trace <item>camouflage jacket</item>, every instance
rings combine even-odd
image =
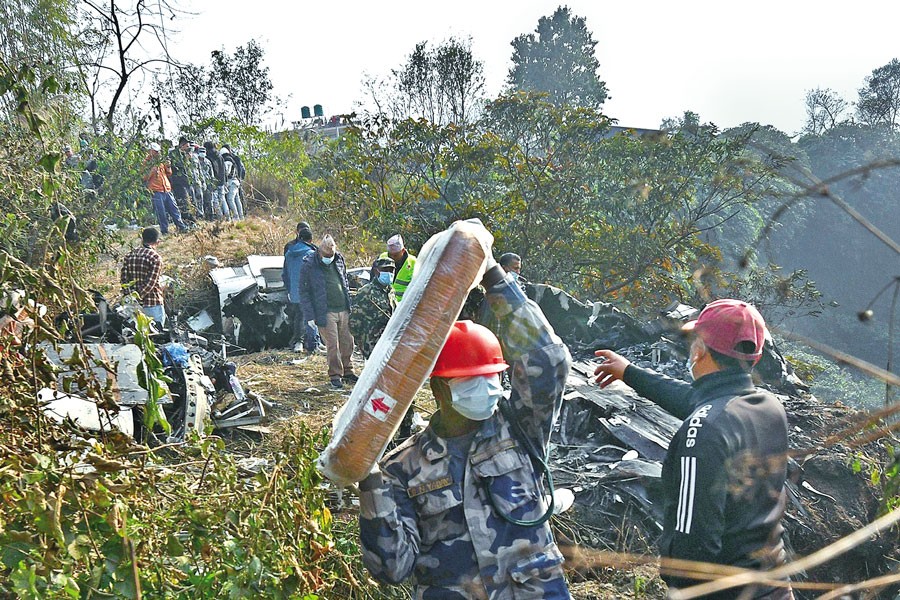
[[[543,484],[528,455],[503,412],[498,411],[475,431],[466,457],[454,456],[431,426],[407,440],[386,457],[376,470],[360,484],[360,529],[364,563],[375,578],[386,583],[400,583],[412,575],[416,598],[488,598],[495,600],[530,598],[570,598],[562,568],[563,559],[547,522],[536,527],[517,526],[503,519],[496,510],[521,521],[541,518],[547,506]],[[546,453],[552,426],[559,412],[571,357],[535,303],[527,301],[520,288],[507,279],[489,290],[486,298],[501,324],[504,355],[511,365],[512,390],[505,413],[515,415],[521,430],[538,450]],[[462,473],[461,480],[451,474]]]
[[[349,327],[356,343],[365,358],[369,357],[375,345],[382,334],[397,304],[393,288],[389,285],[385,287],[377,282],[370,282],[359,290],[356,295],[350,312]]]

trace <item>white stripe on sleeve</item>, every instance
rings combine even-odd
[[[690,456],[683,456],[681,459],[681,477],[676,519],[676,531],[686,534],[690,534],[692,525],[693,509],[696,478],[696,457]]]

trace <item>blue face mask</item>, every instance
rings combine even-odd
[[[330,256],[332,257],[322,257],[321,259],[322,263],[326,265],[330,265],[333,261],[334,260],[334,256]]]
[[[392,281],[392,273],[388,272],[380,272],[378,277],[378,281],[383,285],[389,285]]]
[[[455,378],[448,379],[448,383],[451,393],[451,404],[454,410],[470,420],[481,421],[488,419],[495,411],[499,401],[503,395],[503,391],[498,374],[491,375]]]
[[[518,273],[515,271],[510,271],[510,274],[512,278],[513,282],[517,282],[519,278],[519,273]]]

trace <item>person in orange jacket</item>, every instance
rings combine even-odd
[[[146,175],[143,180],[151,194],[153,210],[157,218],[160,231],[163,235],[168,234],[168,216],[171,215],[172,219],[179,231],[184,231],[188,229],[183,220],[172,193],[172,188],[168,177],[172,174],[171,166],[161,158],[160,153],[161,149],[158,143],[154,142],[149,145],[149,152],[144,162]]]

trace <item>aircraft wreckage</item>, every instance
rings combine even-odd
[[[603,302],[583,303],[556,287],[528,284],[525,292],[538,303],[575,358],[561,414],[552,438],[550,463],[557,485],[575,492],[574,518],[578,520],[578,538],[569,540],[572,544],[651,554],[661,529],[662,514],[657,494],[662,460],[680,421],[621,383],[601,389],[592,382],[594,368],[593,349],[612,348],[636,364],[676,377],[686,378],[687,345],[676,333],[678,326],[698,313],[695,308],[674,302],[650,322],[641,322]],[[216,427],[261,421],[267,404],[256,395],[235,393],[228,382],[234,375],[221,351],[214,352],[196,341],[201,337],[246,352],[287,347],[292,325],[281,275],[282,256],[251,256],[243,267],[212,268],[209,276],[215,286],[215,298],[187,320],[181,341],[171,341],[184,349],[187,360],[167,367],[177,378],[167,412],[177,416],[178,436],[210,419]],[[879,438],[854,447],[837,442],[821,445],[828,435],[860,420],[861,412],[842,405],[824,405],[812,396],[770,339],[756,371],[758,385],[770,389],[785,404],[791,428],[791,446],[796,456],[789,475],[789,505],[785,517],[788,543],[797,555],[808,554],[870,523],[878,508],[879,491],[866,474],[852,470],[853,457],[862,452],[874,456],[900,444],[895,438]],[[826,565],[797,576],[797,580],[856,581],[887,572],[900,563],[900,544],[895,531],[880,535]],[[117,400],[124,409],[136,409],[146,402],[146,394],[134,381],[135,345],[106,343],[101,335],[89,351],[116,360],[116,372],[98,375],[114,377]],[[91,413],[97,426],[97,407],[58,410],[59,392],[41,391],[50,411]],[[351,270],[351,288],[356,289],[368,281],[368,268]],[[466,309],[477,317],[477,296]],[[67,348],[61,344],[58,363],[65,363]]]

